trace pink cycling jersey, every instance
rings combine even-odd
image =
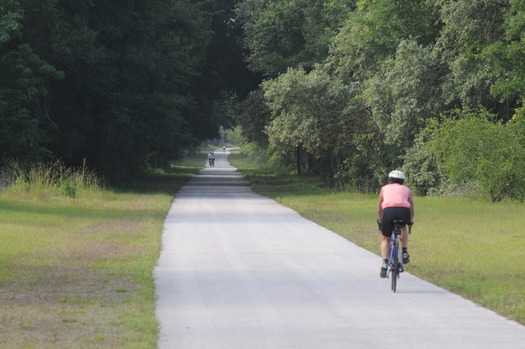
[[[411,206],[408,200],[410,193],[410,189],[403,185],[395,183],[391,183],[393,184],[388,184],[382,187],[383,200],[380,206],[384,209],[390,207],[403,207],[410,208]]]

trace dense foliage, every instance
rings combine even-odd
[[[70,165],[80,165],[86,159],[89,166],[106,175],[120,178],[143,171],[152,166],[162,166],[186,147],[218,135],[219,126],[232,124],[219,110],[223,93],[246,94],[253,86],[253,76],[242,61],[242,49],[238,41],[240,26],[233,20],[236,1],[142,0],[121,1],[117,0],[64,1],[60,0],[0,0],[0,160],[16,159],[34,161],[46,161],[58,157]]]
[[[400,167],[408,173],[410,183],[419,194],[446,193],[483,194],[495,202],[508,197],[524,199],[525,183],[518,178],[525,158],[521,128],[525,90],[524,40],[525,0],[216,0],[124,1],[0,0],[0,149],[2,160],[15,159],[35,161],[60,159],[69,165],[87,164],[101,173],[120,177],[165,165],[185,148],[218,135],[219,128],[239,127],[247,149],[264,154],[262,158],[314,174],[329,184],[363,190],[376,190],[391,169]]]
[[[247,142],[269,146],[273,154],[281,154],[283,163],[295,158],[289,155],[300,151],[299,166],[330,182],[360,189],[377,189],[391,169],[398,168],[407,171],[410,183],[419,194],[442,193],[481,194],[496,202],[507,197],[521,199],[525,198],[525,184],[518,174],[523,173],[525,153],[523,134],[524,66],[523,61],[524,47],[525,1],[521,0],[370,0],[344,1],[294,0],[272,1],[244,0],[238,6],[238,13],[244,29],[244,42],[250,67],[267,77],[260,87],[265,98],[259,100],[261,107],[270,109],[265,123],[255,122],[260,116],[240,111],[243,128],[251,114],[255,125],[260,125],[258,133],[252,127],[245,135]],[[266,134],[264,143],[253,134]],[[310,17],[316,8],[315,19]]]

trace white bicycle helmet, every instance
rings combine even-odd
[[[388,178],[391,179],[395,179],[404,181],[405,180],[405,176],[404,173],[398,170],[393,170],[388,174]]]

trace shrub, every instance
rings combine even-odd
[[[495,123],[491,120],[491,115],[485,111],[478,115],[471,113],[463,113],[459,119],[446,119],[435,129],[432,139],[429,143],[429,150],[436,159],[441,172],[446,176],[448,181],[453,185],[464,183],[478,184],[473,186],[481,194],[488,197],[494,202],[507,198],[523,200],[525,196],[525,146],[525,118],[516,118],[507,124]]]

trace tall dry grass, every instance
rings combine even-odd
[[[81,167],[67,167],[61,160],[56,160],[45,163],[41,162],[33,163],[18,161],[9,161],[2,171],[2,186],[6,189],[16,192],[29,192],[37,194],[59,195],[74,198],[82,194],[97,192],[103,190],[103,182],[95,173],[87,167],[85,161]]]

